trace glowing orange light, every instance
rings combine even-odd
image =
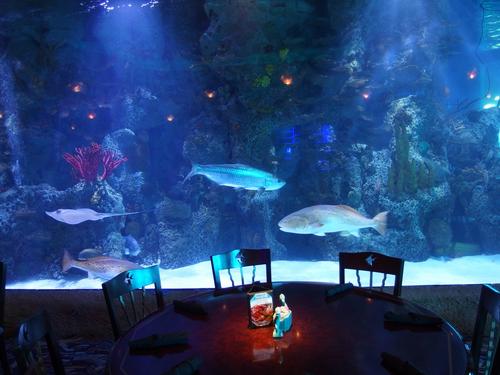
[[[370,97],[370,93],[366,92],[364,92],[361,94],[364,100],[368,100]]]
[[[83,83],[79,82],[80,83],[75,83],[71,85],[71,90],[75,93],[80,93],[82,91],[83,87]]]
[[[475,69],[470,71],[467,74],[468,78],[471,80],[475,79],[477,76],[477,72]]]
[[[216,94],[216,92],[212,90],[205,90],[204,92],[207,98],[211,99],[215,98]]]
[[[288,86],[292,85],[293,81],[293,77],[292,76],[287,74],[282,74],[280,78],[281,82],[285,85]]]
[[[87,118],[90,120],[94,120],[96,118],[96,114],[94,112],[90,112],[87,114]]]
[[[174,115],[170,114],[166,116],[166,118],[168,122],[173,122],[175,118]]]

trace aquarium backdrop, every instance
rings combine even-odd
[[[209,256],[239,248],[271,248],[274,280],[338,281],[338,253],[370,250],[406,259],[404,284],[430,284],[500,282],[500,1],[444,0],[54,0],[2,0],[0,7],[0,257],[8,266],[8,286],[33,288],[96,287],[122,266],[160,264],[164,287],[213,286]]]

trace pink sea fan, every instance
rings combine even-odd
[[[75,178],[89,182],[97,180],[104,180],[110,176],[114,169],[126,161],[127,161],[127,157],[120,157],[114,152],[110,150],[103,150],[100,144],[95,143],[91,143],[91,146],[76,148],[74,154],[65,153],[63,156],[64,160],[72,166]],[[99,176],[99,170],[102,169],[102,174]]]
[[[103,172],[99,178],[104,181],[108,177],[109,177],[113,170],[128,160],[126,157],[118,157],[117,154],[110,150],[106,150],[102,152],[102,156]]]

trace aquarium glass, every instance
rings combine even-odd
[[[240,248],[271,249],[273,281],[338,282],[338,252],[372,251],[405,259],[404,285],[500,283],[500,1],[410,0],[4,0],[0,2],[0,259],[8,266],[8,288],[95,288],[124,269],[159,264],[164,288],[213,287],[210,256]]]

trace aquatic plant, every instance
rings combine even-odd
[[[74,176],[79,180],[90,182],[98,180],[101,181],[109,177],[114,170],[128,159],[125,157],[119,157],[114,151],[102,149],[101,144],[93,143],[87,147],[80,147],[75,149],[75,154],[65,153],[63,156],[64,160],[72,166]],[[102,172],[99,176],[99,170],[102,169]]]
[[[405,124],[408,120],[408,115],[402,113],[396,117],[394,121],[395,143],[395,149],[392,158],[391,167],[389,171],[388,182],[388,191],[392,196],[397,197],[404,193],[415,193],[417,189],[417,180],[415,163],[409,159],[409,136],[408,136]]]
[[[254,80],[254,86],[256,87],[260,87],[265,88],[269,86],[271,82],[270,77],[267,75],[263,75],[258,77]]]
[[[281,61],[285,61],[288,55],[289,51],[289,49],[287,48],[283,48],[279,50],[279,56]]]

